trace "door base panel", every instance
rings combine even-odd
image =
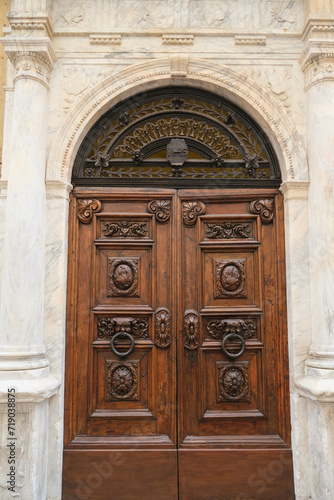
[[[114,450],[110,451],[102,450],[97,451],[77,450],[64,450],[63,493],[62,500],[80,499],[109,500],[133,500],[137,498],[144,500],[178,500],[177,481],[177,450],[162,450],[158,451],[148,450]]]
[[[180,449],[179,454],[179,490],[179,500],[294,500],[292,458],[291,449],[267,450],[188,450]]]

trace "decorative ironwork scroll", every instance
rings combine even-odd
[[[275,154],[267,139],[250,117],[241,110],[220,96],[198,89],[192,89],[181,87],[157,89],[118,104],[99,120],[90,131],[79,150],[74,165],[72,183],[86,185],[124,185],[124,179],[132,179],[132,183],[140,185],[165,185],[166,179],[170,179],[170,185],[177,186],[192,185],[187,181],[219,180],[228,179],[239,186],[242,179],[248,179],[250,185],[274,185],[267,182],[280,179],[280,172]]]

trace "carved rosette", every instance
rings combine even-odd
[[[219,298],[223,297],[246,297],[245,282],[245,259],[236,259],[232,260],[220,259],[215,259],[215,297]]]
[[[218,381],[219,401],[249,401],[249,376],[247,366],[238,363],[226,364],[219,367]]]
[[[149,338],[149,331],[148,318],[135,317],[108,317],[106,318],[102,318],[98,320],[98,338],[102,340],[106,339],[110,339],[117,333],[123,331],[130,334],[136,338]]]
[[[80,221],[81,222],[85,224],[89,224],[92,220],[94,213],[97,213],[101,211],[102,206],[100,201],[96,200],[78,200],[77,211],[77,216]]]
[[[148,232],[148,223],[146,222],[122,221],[117,222],[103,222],[101,225],[101,232],[103,237],[116,238],[116,237],[123,238],[143,238],[147,236]]]
[[[241,336],[244,338],[252,338],[256,333],[257,329],[255,320],[227,319],[214,319],[207,322],[207,331],[210,336],[217,339],[221,339],[225,336],[231,334],[236,334]]]
[[[139,296],[139,258],[109,258],[108,259],[109,281],[108,296]]]
[[[165,308],[158,308],[155,313],[155,343],[158,347],[165,348],[169,347],[171,340],[171,315],[169,310]]]
[[[153,201],[148,203],[147,205],[147,209],[149,213],[154,214],[157,222],[160,223],[167,223],[170,218],[171,214],[171,201],[167,200],[155,200]]]
[[[222,224],[206,224],[206,228],[205,234],[207,238],[212,239],[224,239],[245,238],[249,238],[251,234],[251,224],[246,224],[226,222]]]
[[[183,329],[184,339],[184,346],[188,349],[194,350],[198,348],[200,344],[199,318],[198,313],[194,310],[190,309],[185,311],[184,318],[184,325]]]
[[[272,199],[264,199],[260,200],[256,200],[251,202],[250,205],[250,213],[257,215],[259,215],[261,220],[263,224],[269,224],[273,222],[274,214],[274,200]]]
[[[197,221],[198,216],[203,215],[206,213],[206,208],[204,203],[200,202],[184,202],[182,205],[182,211],[184,224],[189,227],[195,225]]]
[[[138,362],[124,362],[118,363],[113,361],[107,360],[106,390],[105,401],[122,400],[138,400]]]

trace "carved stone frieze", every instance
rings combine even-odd
[[[171,214],[171,201],[169,200],[155,200],[153,201],[152,201],[147,204],[147,208],[148,212],[154,214],[157,222],[160,223],[167,223],[170,218]]]
[[[171,316],[170,311],[166,308],[158,308],[155,313],[155,344],[159,347],[166,348],[170,345],[171,341]]]
[[[102,207],[101,202],[98,200],[80,200],[82,199],[78,200],[77,211],[77,216],[81,223],[87,224],[91,222],[94,214],[100,212]]]
[[[249,381],[248,364],[235,362],[234,364],[218,363],[218,385],[219,401],[249,401]]]
[[[206,208],[204,203],[195,201],[196,202],[186,202],[182,203],[182,211],[183,221],[186,226],[192,226],[196,224],[198,216],[203,215],[206,213]]]
[[[139,376],[138,371],[139,369],[138,362],[116,362],[108,360],[106,362],[107,367],[106,382],[106,392],[105,399],[106,401],[121,400],[138,400],[138,380]]]
[[[125,220],[126,221],[104,222],[101,223],[101,234],[103,237],[114,238],[142,238],[147,237],[148,233],[148,222],[141,222]]]
[[[250,205],[250,213],[257,215],[259,215],[261,220],[263,224],[269,224],[273,222],[274,214],[274,200],[272,199],[264,199],[260,200],[256,200],[251,202]]]
[[[220,224],[205,224],[205,236],[210,239],[226,239],[249,238],[251,235],[251,229],[252,225],[245,223],[237,223],[228,222]]]
[[[107,317],[105,318],[100,318],[98,321],[98,339],[104,340],[105,339],[109,340],[117,333],[123,331],[130,334],[136,338],[149,338],[149,329],[148,318],[136,317]]]
[[[196,349],[199,347],[200,343],[199,317],[197,311],[190,309],[185,311],[184,318],[183,332],[184,336],[184,346],[188,349]]]
[[[139,296],[139,258],[114,258],[108,257],[108,271],[109,279],[108,296]]]
[[[246,297],[245,280],[245,259],[214,259],[215,269],[215,296],[218,298],[239,297]]]
[[[222,339],[225,335],[236,334],[241,336],[244,338],[251,338],[255,336],[256,332],[256,321],[249,319],[244,320],[238,319],[225,319],[214,319],[207,322],[207,331],[210,336],[217,339]]]

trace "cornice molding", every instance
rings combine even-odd
[[[53,31],[51,23],[49,17],[46,13],[40,12],[28,12],[23,13],[11,12],[8,15],[8,20],[12,31],[14,35],[20,35],[24,32],[38,31],[45,32],[40,34],[51,38],[53,35]]]
[[[280,185],[280,190],[284,196],[284,201],[291,200],[306,200],[308,197],[309,185],[309,181],[285,181]]]

